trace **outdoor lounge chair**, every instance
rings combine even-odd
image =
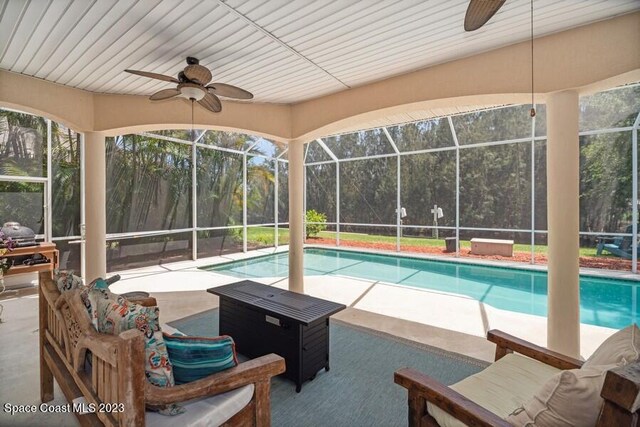
[[[601,256],[603,251],[606,251],[616,256],[627,259],[632,259],[632,236],[618,236],[614,237],[598,236],[597,239],[597,246],[596,255]],[[625,229],[625,233],[632,234],[632,225],[630,225]]]
[[[582,362],[517,338],[496,330],[488,331],[487,340],[496,343],[496,361],[484,370],[449,387],[426,375],[406,367],[395,372],[394,381],[408,390],[408,423],[409,427],[426,426],[493,426],[504,427],[516,425],[557,425],[559,418],[563,421],[562,425],[631,426],[640,426],[640,364],[633,346],[638,342],[638,328],[634,325],[609,338],[592,357],[593,361]],[[620,342],[629,343],[632,350],[628,365],[617,367],[607,364],[599,365],[603,355],[620,355]],[[597,370],[597,380],[591,383],[591,395],[584,391],[590,389],[578,380],[573,383],[565,378],[579,378]],[[583,417],[578,421],[567,418],[567,412],[578,418]],[[589,413],[592,417],[585,423],[585,413]],[[595,357],[599,351],[599,359],[597,364]],[[555,416],[562,411],[563,418]],[[625,338],[619,339],[624,332]]]

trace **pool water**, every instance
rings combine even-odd
[[[547,273],[514,268],[492,267],[448,261],[430,260],[328,249],[306,248],[304,254],[305,275],[327,275],[346,276],[464,295],[500,309],[542,316],[547,315]],[[587,276],[580,276],[580,314],[582,323],[619,329],[633,323],[640,315],[640,304],[638,288],[640,282]],[[204,269],[242,278],[288,277],[288,252],[276,254],[206,267]]]

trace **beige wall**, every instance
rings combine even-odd
[[[285,141],[304,140],[352,129],[369,127],[385,117],[411,111],[460,106],[528,102],[530,86],[529,43],[520,43],[388,79],[293,105],[265,104],[224,101],[222,114],[210,114],[196,106],[195,121],[197,128],[237,130]],[[100,131],[110,135],[162,128],[189,128],[191,121],[191,109],[186,101],[168,101],[152,103],[142,96],[95,94],[0,70],[0,106],[22,110],[49,117],[80,131]],[[618,84],[640,80],[640,56],[635,48],[640,37],[640,13],[634,13],[536,39],[536,92],[540,93],[538,99],[543,102],[544,94],[567,89],[592,90],[607,83]]]
[[[95,130],[104,131],[112,135],[131,133],[156,129],[168,129],[191,128],[191,108],[190,101],[183,99],[152,102],[143,96],[96,94],[94,98],[94,110]],[[216,114],[208,112],[196,104],[193,110],[195,122],[198,128],[229,130],[238,130],[282,141],[291,140],[291,109],[290,105],[250,103],[223,101],[223,110]]]
[[[60,85],[35,78],[0,70],[0,107],[11,108],[43,116],[52,119],[78,131],[84,132],[93,130],[93,94],[88,92]]]

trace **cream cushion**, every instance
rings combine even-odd
[[[590,427],[595,425],[600,411],[604,401],[600,394],[607,370],[616,366],[610,365],[608,366],[592,366],[579,369],[565,370],[555,375],[536,393],[534,397],[508,417],[507,421],[515,426],[558,427]]]
[[[505,418],[524,403],[528,402],[543,385],[560,370],[522,355],[514,354],[508,354],[477,374],[468,377],[449,387],[500,417]],[[428,412],[433,416],[441,427],[462,427],[466,425],[431,403],[427,403]]]
[[[617,332],[605,340],[598,348],[585,362],[583,367],[614,364],[618,366],[624,366],[630,363],[637,362],[640,356],[639,350],[640,348],[640,331],[635,323]]]
[[[186,409],[185,413],[173,416],[168,416],[153,412],[146,411],[145,415],[145,422],[147,426],[154,427],[203,427],[218,426],[224,423],[249,404],[254,392],[254,385],[251,384],[246,386],[224,393],[207,398],[188,401],[180,404]]]

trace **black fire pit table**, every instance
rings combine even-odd
[[[283,375],[296,383],[296,392],[300,392],[303,382],[314,379],[318,371],[323,368],[329,372],[329,316],[345,309],[345,305],[245,280],[240,282],[208,289],[207,292],[220,296],[219,334],[231,335],[235,342],[238,352],[252,359],[272,352],[282,356],[286,362],[286,371]]]

